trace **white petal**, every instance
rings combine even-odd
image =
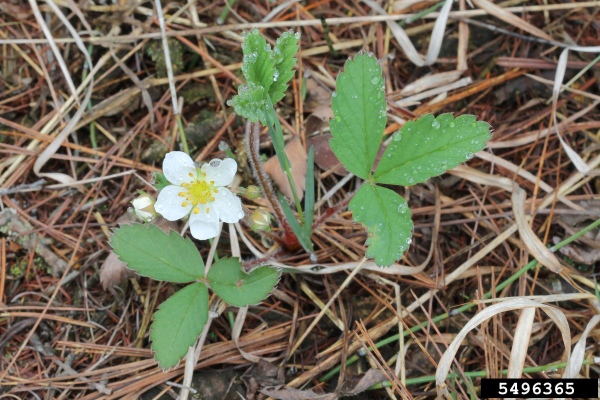
[[[196,168],[194,163],[190,156],[183,152],[177,151],[167,153],[163,162],[163,172],[168,181],[175,185],[179,185],[182,183],[188,183],[192,181],[192,179],[196,177]],[[192,172],[193,178],[188,175]]]
[[[214,194],[215,200],[213,203],[218,210],[221,221],[228,223],[237,223],[244,215],[240,199],[228,189],[220,186],[217,193]]]
[[[219,232],[219,215],[218,210],[214,207],[214,203],[211,203],[203,205],[199,205],[200,211],[198,214],[192,212],[190,218],[190,230],[193,237],[199,240],[205,240],[216,237]],[[207,208],[209,212],[206,212]]]
[[[206,174],[205,180],[209,182],[214,182],[213,186],[214,185],[219,187],[228,185],[232,182],[236,172],[237,172],[237,164],[235,160],[228,158],[223,160],[215,159],[209,163],[205,163],[202,167],[202,172]],[[216,163],[219,162],[218,166],[211,166],[210,163]]]
[[[155,210],[165,218],[170,221],[175,221],[180,219],[189,213],[192,208],[191,202],[187,201],[188,205],[184,208],[181,204],[185,201],[185,198],[179,196],[179,192],[187,192],[184,188],[174,185],[170,185],[161,190],[158,196],[157,202],[155,204]]]

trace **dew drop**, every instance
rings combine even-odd
[[[473,153],[467,153],[465,156],[468,161],[470,159],[473,158]]]
[[[401,203],[398,207],[398,211],[403,214],[406,213],[407,209],[407,205],[405,203]]]
[[[406,239],[406,243],[410,245],[412,242],[412,237],[411,239],[410,237]]]
[[[332,97],[337,97],[338,94],[335,90],[332,94]]]
[[[379,81],[379,77],[373,77],[371,80],[371,81],[373,84],[377,84]]]
[[[393,136],[392,135],[394,141],[400,141],[402,139],[402,135],[401,135],[400,131],[398,131],[394,133]]]
[[[130,213],[133,213],[134,211],[135,210],[131,207],[130,207],[126,210]]]
[[[231,107],[233,103],[231,99],[228,99],[226,104]]]
[[[341,117],[339,116],[335,116],[335,118],[337,122],[341,122]]]
[[[414,182],[414,178],[412,177],[408,177],[407,180],[409,183],[413,183]]]
[[[450,128],[454,128],[455,127],[455,123],[453,122],[452,122],[449,124]]]

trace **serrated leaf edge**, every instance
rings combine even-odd
[[[173,232],[184,241],[189,241],[193,246],[193,242],[188,238],[184,238],[176,231],[170,228],[169,229],[169,235],[156,226],[151,224],[145,224],[135,223],[130,225],[128,224],[120,224],[119,228],[113,229],[113,236],[116,229],[122,230],[121,229],[127,226],[132,227],[135,225],[139,225],[143,227],[148,226],[148,230],[152,227],[157,229],[158,231],[166,236],[170,237],[171,233]],[[125,264],[128,269],[135,271],[138,275],[156,280],[156,279],[149,275],[146,275],[141,273],[135,269],[129,267],[127,262],[120,260],[121,256],[114,251],[114,247],[112,245],[112,234],[109,243],[113,253],[117,256],[119,260]],[[193,275],[194,279],[188,282],[173,282],[176,283],[189,283],[196,282],[200,280],[204,279],[204,276],[199,277]],[[200,258],[202,259],[201,255],[198,253]],[[176,270],[181,272],[177,267]],[[185,275],[189,275],[188,273],[184,273]]]
[[[156,320],[154,317],[156,313],[165,302],[169,300],[169,298],[156,307],[156,310],[154,311],[151,319],[152,323],[149,328],[149,335],[148,337],[151,341],[151,350],[153,354],[153,360],[164,373],[169,371],[172,369],[176,369],[180,364],[182,360],[185,356],[179,358],[179,362],[175,365],[171,367],[167,368],[160,367],[160,363],[156,359],[154,355],[157,352],[154,350],[154,346],[155,340],[151,340],[152,327]],[[206,322],[202,329],[198,334],[196,338],[194,344],[198,339],[204,330],[206,326]],[[194,282],[189,284],[191,285],[198,283],[206,285],[205,283],[201,282]],[[172,296],[180,291],[185,289],[188,285],[181,289],[172,295]],[[207,307],[207,313],[209,311]]]

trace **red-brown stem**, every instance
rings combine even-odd
[[[243,263],[243,267],[245,268],[249,268],[266,263],[269,261],[286,255],[290,253],[284,250],[281,250],[259,259],[257,259]]]
[[[292,229],[284,214],[277,197],[273,191],[268,177],[263,168],[259,153],[260,135],[260,123],[257,122],[253,127],[251,122],[248,120],[246,128],[246,139],[247,151],[251,166],[267,200],[270,202],[279,226],[283,229],[285,239],[283,243],[286,247],[290,237],[296,239]]]
[[[356,192],[348,194],[342,201],[334,206],[327,209],[320,219],[314,222],[312,226],[312,230],[314,231],[319,228],[321,224],[322,224],[328,219],[335,214],[339,212],[346,207],[353,197]]]

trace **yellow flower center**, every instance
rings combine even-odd
[[[195,215],[200,212],[200,208],[195,206],[199,204],[206,204],[215,201],[213,194],[218,193],[218,189],[214,185],[214,181],[205,182],[203,174],[188,184],[184,183],[181,184],[182,187],[187,189],[187,191],[178,193],[180,197],[184,197],[186,201],[181,202],[181,207],[187,207],[189,201],[194,207],[193,211]],[[209,212],[208,207],[205,212]]]

